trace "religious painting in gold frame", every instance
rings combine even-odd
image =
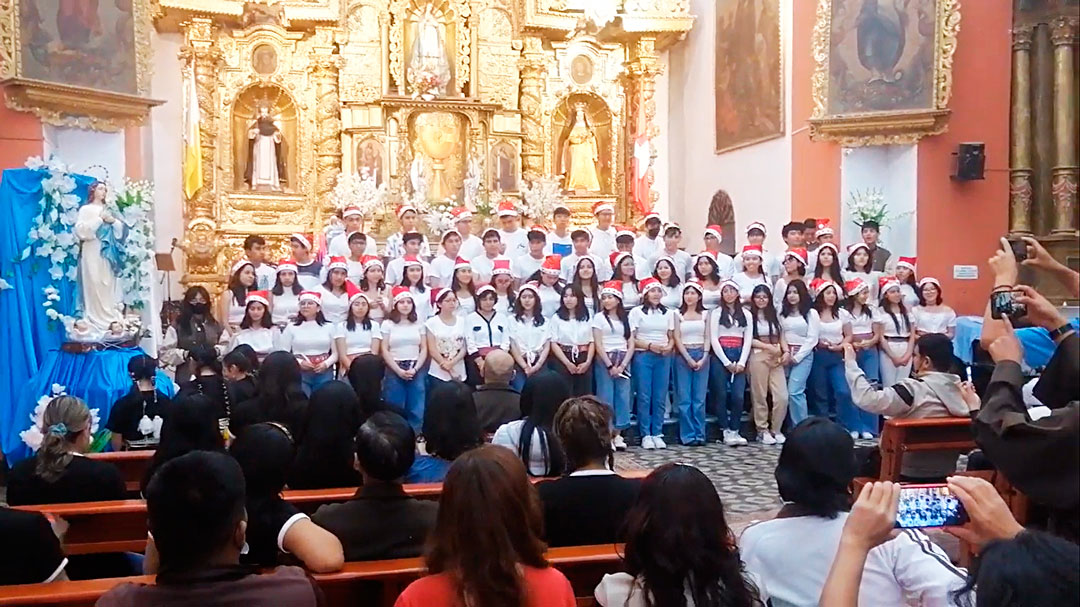
[[[811,120],[811,134],[816,138],[838,141],[846,145],[911,143],[923,136],[942,133],[946,129],[952,85],[951,71],[960,23],[960,0],[910,0],[900,5],[880,0],[819,0],[813,40],[815,71],[812,79],[814,108]]]
[[[715,151],[720,153],[780,137],[784,134],[783,42],[781,35],[780,0],[716,0],[715,99],[716,130]]]

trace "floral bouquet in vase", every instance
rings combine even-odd
[[[557,204],[563,203],[564,199],[562,188],[561,178],[556,176],[538,177],[528,183],[523,190],[522,210],[525,215],[534,221],[542,221],[551,216]]]
[[[421,203],[415,206],[423,213],[423,217],[430,233],[433,237],[438,239],[446,231],[454,227],[452,211],[458,204],[455,197],[451,197],[440,201],[433,201]]]
[[[411,68],[408,70],[408,79],[413,88],[412,97],[414,99],[420,98],[429,101],[435,99],[437,95],[443,91],[448,82],[445,78],[434,72],[426,70],[417,71]]]
[[[358,207],[365,218],[371,217],[376,211],[385,208],[389,193],[387,183],[377,185],[376,180],[367,167],[362,167],[359,173],[340,173],[331,196],[333,203],[337,209],[342,210],[349,206]]]
[[[887,204],[882,190],[877,188],[869,188],[863,191],[852,191],[846,204],[855,224],[861,227],[868,222],[874,222],[882,229],[895,221],[912,214],[912,212],[893,214],[889,213]]]

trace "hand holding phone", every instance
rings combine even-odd
[[[917,528],[955,526],[961,526],[969,520],[963,505],[947,483],[937,484],[916,484],[903,486],[900,491],[899,505],[896,518],[896,526],[900,528]]]
[[[1021,318],[1027,314],[1027,307],[1016,300],[1017,296],[1024,296],[1026,292],[1019,290],[1002,290],[991,293],[991,317],[996,320],[1000,320],[1003,316],[1012,319],[1017,319]]]

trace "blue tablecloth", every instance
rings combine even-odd
[[[1033,369],[1037,369],[1046,365],[1052,356],[1056,346],[1050,338],[1047,330],[1040,328],[1022,328],[1015,331],[1024,351],[1024,361],[1027,366]],[[980,338],[984,318],[980,316],[963,316],[958,318],[954,340],[954,353],[967,364],[972,364],[973,358],[972,342]],[[1080,326],[1080,320],[1074,318],[1069,321],[1075,327]]]
[[[54,383],[65,387],[65,393],[84,399],[91,409],[98,409],[100,418],[99,432],[104,429],[113,404],[131,390],[132,383],[127,370],[128,360],[145,352],[138,348],[116,348],[84,353],[75,353],[57,349],[49,351],[40,369],[20,391],[4,427],[0,427],[0,445],[10,465],[32,454],[18,434],[30,426],[32,415],[40,396],[51,394],[51,387]],[[173,381],[159,370],[156,383],[159,390],[171,397],[175,391]]]

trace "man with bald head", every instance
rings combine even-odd
[[[521,418],[520,401],[520,394],[510,385],[515,369],[513,358],[507,352],[497,349],[490,352],[485,358],[483,369],[484,384],[478,387],[473,395],[479,421],[485,432],[492,434],[501,425]]]

